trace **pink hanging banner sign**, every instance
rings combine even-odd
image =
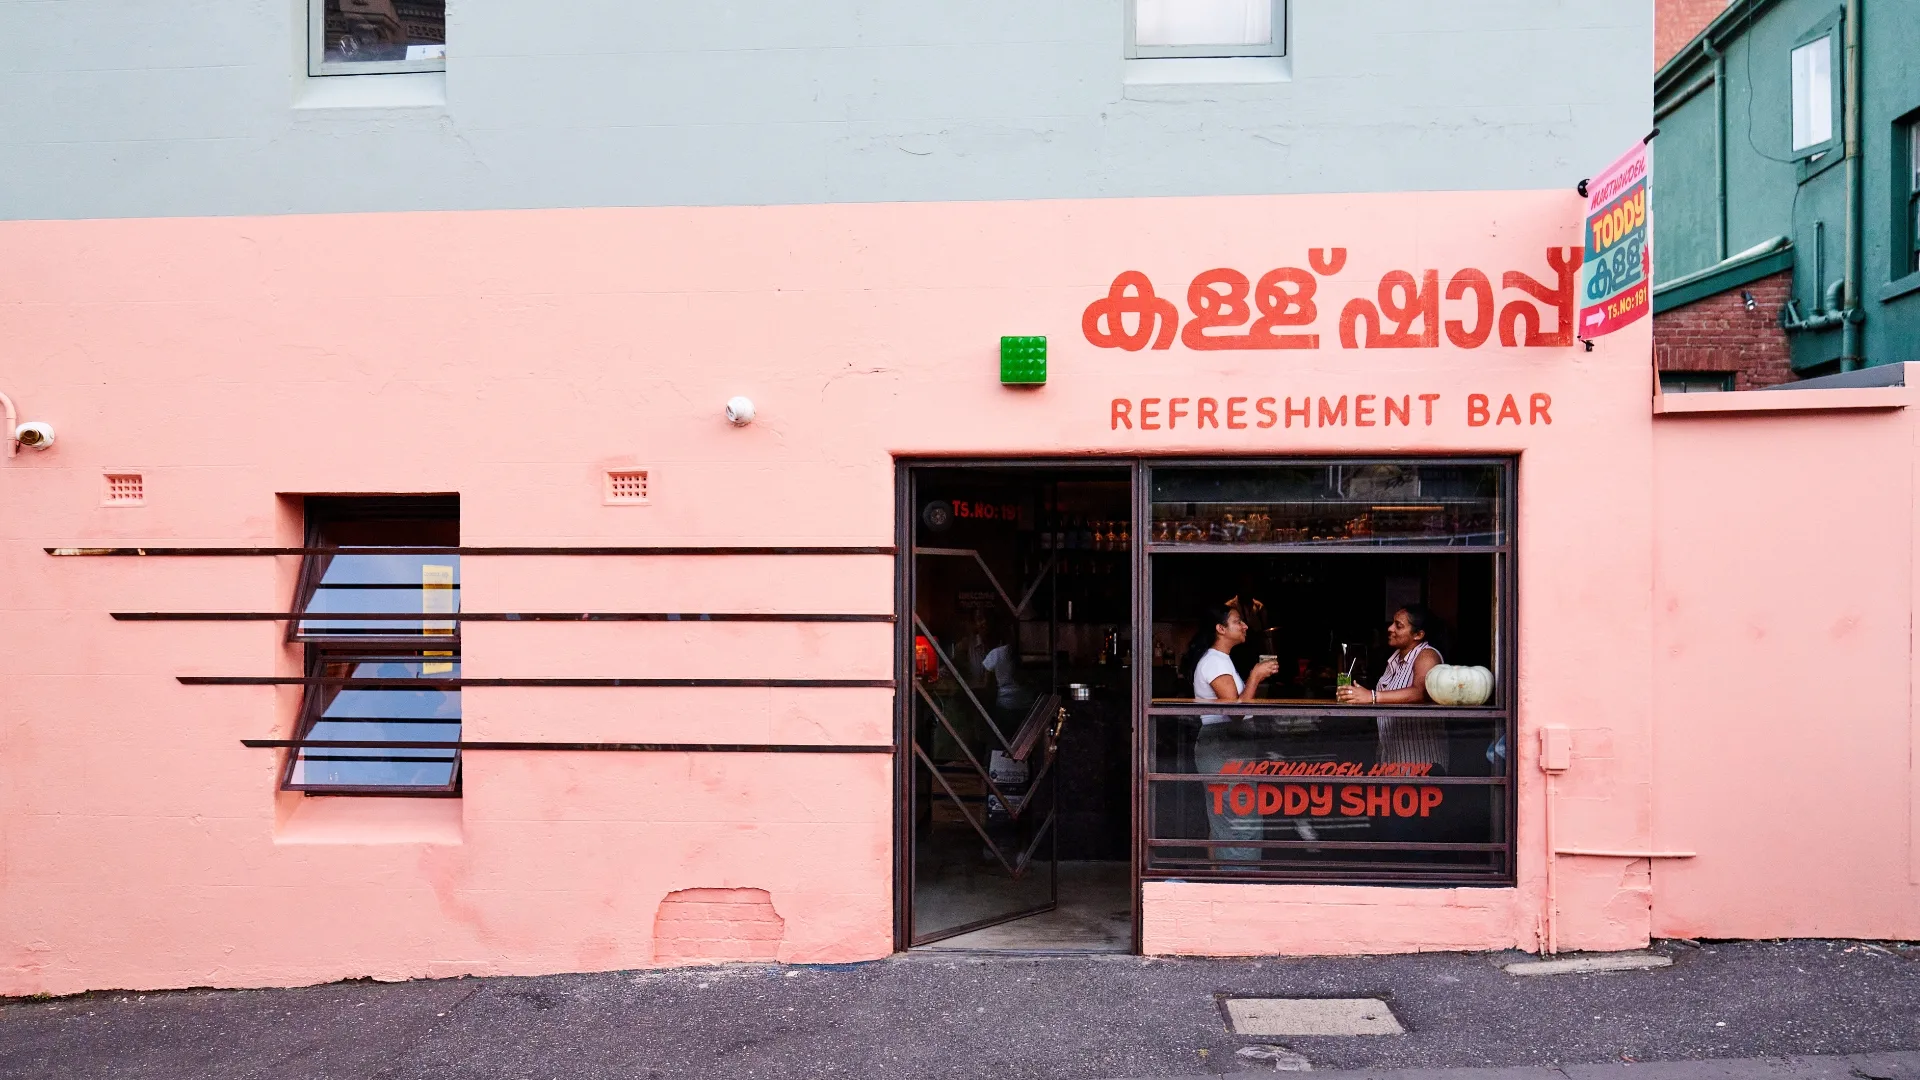
[[[1584,257],[1580,273],[1578,337],[1592,339],[1618,330],[1651,312],[1650,146],[1642,141],[1588,183]]]

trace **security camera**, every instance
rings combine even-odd
[[[42,422],[28,422],[18,426],[14,433],[14,439],[22,446],[38,450],[45,450],[55,442],[55,433],[52,425]]]
[[[728,421],[736,426],[745,426],[754,420],[756,413],[754,404],[749,398],[742,396],[737,396],[732,398],[726,403],[725,414]]]

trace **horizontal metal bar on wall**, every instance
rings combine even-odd
[[[360,613],[322,612],[287,613],[273,612],[112,612],[112,618],[121,621],[299,621],[311,623],[327,623],[353,621],[442,622],[708,622],[781,623],[892,623],[896,618],[893,614],[779,613],[561,612],[461,612],[437,613],[400,612]]]
[[[361,723],[388,724],[451,725],[459,725],[463,723],[463,717],[435,717],[429,718],[405,717],[321,716],[314,720],[314,724],[338,724]]]
[[[629,688],[876,688],[893,689],[896,685],[892,679],[692,679],[670,678],[490,678],[410,679],[245,676],[178,676],[178,682],[187,685],[265,686],[269,685],[404,689],[449,689],[465,687],[606,687]]]
[[[426,555],[499,556],[675,556],[895,555],[893,546],[765,546],[697,547],[691,546],[481,547],[361,546],[351,547],[51,547],[43,549],[52,556],[237,557],[325,555]]]
[[[1375,785],[1445,785],[1468,786],[1507,786],[1511,783],[1508,778],[1500,776],[1477,777],[1473,776],[1396,776],[1384,775],[1362,776],[1284,776],[1272,774],[1205,774],[1148,772],[1144,778],[1151,782],[1216,782],[1239,783],[1253,782],[1338,785],[1370,784]]]
[[[1610,858],[1641,859],[1687,859],[1697,857],[1697,853],[1688,851],[1651,851],[1604,849],[1561,848],[1552,852],[1557,856],[1580,856]]]
[[[1304,716],[1319,717],[1336,716],[1358,718],[1377,716],[1431,719],[1461,719],[1500,720],[1505,718],[1507,710],[1496,708],[1460,708],[1423,705],[1389,706],[1362,704],[1346,704],[1330,700],[1322,704],[1289,704],[1267,703],[1256,700],[1245,702],[1194,702],[1190,704],[1152,703],[1146,708],[1149,716],[1181,717],[1220,714],[1229,710],[1236,715],[1259,716]]]
[[[240,741],[246,748],[355,749],[412,749],[478,751],[664,752],[864,754],[892,754],[894,749],[891,745],[748,744],[492,741],[400,741],[244,739]],[[402,760],[417,761],[425,759],[409,758]]]
[[[1511,886],[1513,879],[1511,872],[1479,872],[1383,871],[1378,867],[1356,866],[1342,862],[1343,869],[1336,871],[1213,871],[1209,869],[1166,869],[1140,872],[1141,882],[1207,882],[1211,884],[1245,884],[1249,882],[1266,882],[1270,884],[1335,884],[1339,886],[1487,886]]]
[[[1345,553],[1364,554],[1403,554],[1410,555],[1433,554],[1506,554],[1509,549],[1506,545],[1485,544],[1394,543],[1246,543],[1242,544],[1150,543],[1147,548],[1148,555],[1193,554],[1211,554],[1284,555]]]
[[[1311,840],[1269,841],[1242,840],[1235,838],[1230,841],[1230,846],[1269,849],[1312,849],[1386,851],[1452,851],[1505,852],[1509,846],[1503,843],[1405,842]],[[1149,847],[1172,848],[1197,848],[1217,846],[1229,846],[1229,842],[1219,839],[1163,838],[1148,838]],[[1175,859],[1161,859],[1161,864],[1172,862],[1217,863],[1232,864],[1237,860]]]

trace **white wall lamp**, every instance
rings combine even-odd
[[[746,426],[754,420],[756,413],[755,406],[752,400],[744,396],[735,396],[728,400],[725,407],[725,414],[728,421],[735,426]]]
[[[19,446],[25,446],[38,450],[45,450],[53,444],[55,435],[52,425],[42,422],[30,422],[19,425],[17,410],[11,398],[0,392],[0,408],[4,408],[6,454],[9,458],[15,455]]]

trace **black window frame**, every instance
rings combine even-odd
[[[1518,458],[1505,456],[1382,456],[1309,458],[1157,459],[1142,462],[1135,488],[1135,578],[1137,583],[1134,615],[1136,723],[1134,755],[1135,859],[1139,880],[1413,886],[1436,885],[1507,887],[1517,884],[1518,772],[1517,768]],[[1401,866],[1249,868],[1209,854],[1207,867],[1155,865],[1155,848],[1240,847],[1241,843],[1158,836],[1153,784],[1197,781],[1153,772],[1156,719],[1223,711],[1217,706],[1157,703],[1152,699],[1153,557],[1195,545],[1152,542],[1154,469],[1243,468],[1372,464],[1498,466],[1502,471],[1498,543],[1446,546],[1449,553],[1487,553],[1494,557],[1494,696],[1486,706],[1469,709],[1426,706],[1371,707],[1274,705],[1255,702],[1233,705],[1233,713],[1265,717],[1320,717],[1337,710],[1365,716],[1400,716],[1491,724],[1506,746],[1499,776],[1490,775],[1476,786],[1505,789],[1506,796],[1493,824],[1489,866],[1408,862]],[[1326,554],[1332,544],[1309,541],[1225,546],[1223,552]],[[1419,546],[1394,544],[1371,549],[1383,555],[1423,551]],[[1380,849],[1398,853],[1444,849],[1415,842]],[[1266,848],[1306,842],[1264,841],[1244,844]],[[1348,548],[1347,558],[1367,558],[1369,553]]]
[[[286,755],[280,788],[308,795],[387,796],[435,798],[462,797],[463,759],[460,750],[452,750],[448,784],[435,786],[417,784],[393,785],[324,783],[297,783],[294,775],[298,764],[309,752],[297,747]],[[338,646],[308,646],[305,669],[309,678],[324,678],[329,664],[358,662],[417,661],[428,664],[445,662],[459,671],[460,654],[432,650],[384,649]],[[323,715],[333,699],[326,686],[310,685],[304,694],[295,739],[307,740],[316,726],[323,721],[340,723],[342,718]],[[447,720],[390,721],[453,726],[453,740],[458,741],[464,722],[464,716],[449,725]],[[392,759],[377,757],[370,748],[345,751],[357,760],[380,761]],[[400,753],[402,758],[417,759],[429,751],[411,750]],[[458,687],[446,688],[455,696],[461,695]]]
[[[459,495],[449,493],[415,495],[309,496],[303,502],[305,549],[287,621],[285,640],[304,649],[304,671],[309,678],[322,678],[328,665],[354,659],[416,660],[424,664],[449,663],[459,672],[462,659],[460,621],[431,619],[440,612],[422,611],[418,629],[393,633],[316,631],[303,625],[310,621],[352,621],[335,616],[307,618],[307,609],[336,555],[381,554],[384,548],[427,557],[444,556],[454,561],[450,614],[461,610],[458,598]],[[462,754],[456,748],[447,785],[400,785],[295,783],[295,769],[306,750],[296,747],[287,752],[279,788],[308,795],[354,796],[461,797],[463,784]],[[294,730],[296,740],[306,740],[316,725],[330,718],[323,714],[335,696],[332,685],[307,684]],[[415,526],[433,543],[414,544],[403,536],[390,543],[342,544],[338,533],[404,533]],[[452,741],[459,742],[462,726],[453,724]],[[354,756],[371,757],[366,750],[354,750]],[[423,582],[419,589],[423,596],[430,586]],[[415,620],[395,620],[402,627]]]

